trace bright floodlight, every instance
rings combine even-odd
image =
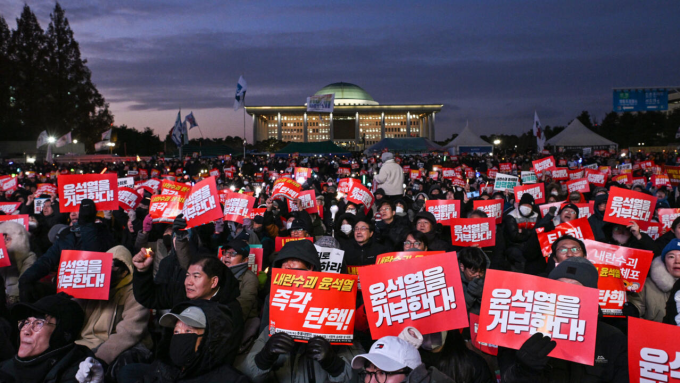
[[[115,143],[111,142],[110,142],[106,144],[109,146],[112,147],[116,146],[115,145]]]
[[[499,145],[501,142],[501,140],[497,139],[493,141],[494,145]]]
[[[75,138],[73,141],[74,144],[77,144],[78,142],[77,138],[76,140]]]
[[[56,142],[56,139],[53,137],[48,137],[48,143],[52,143]]]

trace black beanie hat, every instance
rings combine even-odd
[[[535,203],[534,197],[529,193],[523,193],[520,199],[518,206],[525,205],[523,204],[528,204],[532,206],[533,207]]]
[[[32,316],[37,317],[43,317],[47,315],[54,317],[57,321],[56,327],[50,339],[50,349],[53,350],[74,342],[79,336],[83,326],[85,318],[85,314],[80,305],[76,302],[66,293],[61,292],[54,295],[50,295],[42,298],[33,304],[23,303],[19,303],[14,306],[11,311],[11,318],[17,322],[28,318]]]
[[[89,199],[82,199],[79,210],[78,223],[81,224],[94,223],[96,216],[97,211],[94,200]]]

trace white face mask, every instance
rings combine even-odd
[[[556,190],[554,188],[551,192],[551,195],[558,196],[559,194],[560,193]]]
[[[344,234],[348,235],[352,230],[352,226],[348,224],[343,224],[340,229]]]
[[[532,212],[532,208],[527,206],[520,206],[519,209],[522,214],[526,216],[530,215]]]
[[[346,213],[354,215],[356,215],[356,211],[352,209],[350,210],[346,210]]]
[[[249,183],[250,182],[246,180],[245,182],[244,180],[244,185],[248,185]]]
[[[399,206],[396,206],[396,213],[403,213],[404,211],[403,207]]]
[[[289,231],[292,225],[292,222],[288,222],[286,223],[286,227]]]

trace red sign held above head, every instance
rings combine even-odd
[[[477,341],[515,349],[519,349],[526,340],[538,331],[550,336],[557,343],[557,347],[548,356],[593,366],[594,362],[598,311],[598,290],[536,276],[496,270],[487,270],[481,306]]]
[[[468,327],[467,314],[457,258],[455,252],[447,253],[430,255],[425,257],[361,267],[358,270],[371,336],[375,340],[387,335],[397,336],[405,327],[414,326],[425,334]]]
[[[538,184],[530,184],[526,185],[516,186],[513,189],[515,196],[515,200],[519,201],[524,193],[528,193],[532,195],[534,199],[536,204],[540,204],[545,203],[545,192],[543,182]]]
[[[46,183],[41,183],[36,186],[38,186],[34,195],[37,197],[43,194],[46,194],[52,196],[56,196],[58,191],[56,186],[52,184]]]
[[[420,171],[416,169],[411,169],[409,172],[411,181],[412,180],[416,180],[420,178]]]
[[[219,169],[215,168],[214,168],[209,171],[209,176],[216,177],[216,178],[220,176],[220,174]]]
[[[120,207],[124,210],[134,210],[140,204],[141,200],[141,196],[133,189],[126,187],[120,187],[118,190],[118,202]]]
[[[372,207],[373,203],[375,199],[373,195],[369,189],[363,185],[359,180],[351,179],[349,191],[347,193],[347,200],[354,203],[363,205],[366,214]]]
[[[552,172],[551,171],[556,169],[556,163],[554,157],[550,156],[539,160],[532,161],[534,171],[537,175],[546,171]]]
[[[57,278],[57,292],[64,292],[78,299],[109,300],[110,282],[113,259],[113,254],[109,253],[69,250],[62,250]]]
[[[584,169],[575,169],[573,170],[568,170],[568,179],[571,180],[576,180],[584,178],[585,174],[585,173]]]
[[[510,163],[500,163],[499,166],[499,171],[500,173],[509,174],[512,172],[512,164]]]
[[[425,202],[425,210],[433,214],[438,223],[440,223],[443,225],[450,225],[450,220],[453,219],[458,218],[460,213],[460,200],[429,200]]]
[[[443,168],[442,171],[442,177],[445,179],[453,179],[455,176],[455,170],[452,168]]]
[[[668,187],[672,187],[669,176],[664,174],[665,175],[652,175],[651,178],[652,186],[656,188]]]
[[[632,174],[622,174],[612,177],[612,181],[613,181],[621,185],[628,185],[632,184],[633,179],[631,175]]]
[[[607,176],[603,173],[598,170],[589,169],[585,169],[586,178],[588,182],[593,184],[599,187],[604,187],[606,183]]]
[[[185,200],[182,212],[187,222],[187,229],[205,224],[209,222],[214,221],[223,217],[223,213],[219,203],[219,197],[217,191],[216,183],[214,177],[209,177],[198,183],[193,186],[191,191]]]
[[[496,224],[500,224],[502,222],[503,206],[503,200],[499,199],[491,199],[487,200],[473,200],[473,210],[481,210],[485,212],[489,218],[495,218]]]
[[[653,252],[645,250],[635,249],[602,243],[592,240],[584,240],[587,252],[587,257],[593,264],[608,265],[614,266],[620,269],[622,279],[627,290],[634,292],[640,292],[644,286],[645,281],[653,258]]]
[[[594,240],[595,238],[587,218],[583,218],[575,219],[568,222],[562,223],[556,226],[554,230],[549,232],[543,232],[544,228],[540,228],[536,230],[539,243],[544,257],[549,257],[552,252],[552,246],[555,241],[562,236],[569,235],[581,240],[590,239]]]
[[[29,228],[29,215],[27,214],[21,214],[17,215],[0,215],[0,223],[5,222],[15,222],[23,225],[28,232]]]
[[[308,168],[300,167],[295,167],[294,172],[294,178],[297,182],[303,184],[308,178],[309,180],[312,176],[312,169]]]
[[[301,185],[297,182],[291,179],[285,178],[280,178],[274,182],[274,185],[272,191],[272,199],[279,197],[283,197],[289,199],[296,199],[301,190]]]
[[[319,209],[317,204],[315,192],[314,190],[307,190],[300,193],[299,194],[297,199],[299,199],[301,203],[302,207],[307,213],[311,214],[318,213]],[[289,212],[298,211],[298,208],[294,200],[288,200]],[[323,209],[320,210],[323,211]]]
[[[568,180],[569,178],[568,172],[568,168],[556,168],[556,169],[552,171],[552,176],[553,180],[558,181]]]
[[[487,177],[490,179],[495,179],[499,171],[494,168],[487,170]]]
[[[608,198],[604,216],[604,221],[620,224],[627,226],[634,220],[640,227],[643,231],[648,227],[647,223],[651,220],[656,204],[657,198],[643,193],[616,187],[612,187]]]
[[[452,243],[455,246],[469,247],[473,246],[480,247],[489,247],[495,245],[495,239],[496,229],[495,218],[459,218],[450,220]]]
[[[567,181],[566,186],[567,184],[567,190],[569,193],[573,192],[586,193],[590,191],[589,183],[587,179],[583,178],[579,179]]]
[[[244,218],[248,218],[251,210],[255,203],[255,199],[254,197],[232,192],[228,192],[225,198],[223,214],[225,221],[233,221],[242,224]]]
[[[163,223],[172,223],[177,216],[181,213],[185,202],[185,197],[177,195],[155,195],[150,198],[149,214],[152,218],[154,223],[162,222]]]
[[[4,212],[5,214],[10,215],[17,210],[21,204],[21,202],[0,202],[0,211]]]
[[[659,221],[662,225],[662,234],[672,229],[672,224],[675,219],[680,215],[680,208],[673,208],[675,209],[668,208],[658,209],[658,217]]]
[[[58,183],[60,206],[60,212],[72,212],[79,211],[80,205],[83,199],[90,199],[94,201],[97,211],[114,210],[118,210],[118,183],[116,174],[85,174],[83,175],[60,175],[58,178]]]

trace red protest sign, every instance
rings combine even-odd
[[[292,241],[303,240],[309,240],[313,242],[314,241],[313,237],[276,237],[275,240],[275,252],[279,251],[283,248],[285,244]]]
[[[370,190],[366,186],[362,185],[360,181],[352,179],[350,184],[350,188],[347,194],[347,201],[359,204],[363,204],[365,213],[368,213],[372,206],[373,205],[374,197]]]
[[[309,214],[318,213],[318,207],[316,201],[316,196],[314,190],[308,190],[300,193],[299,194],[297,199],[299,199],[303,209]],[[296,203],[292,200],[288,200],[289,212],[298,211],[298,207]]]
[[[469,247],[475,245],[479,247],[487,247],[495,245],[495,239],[496,229],[495,218],[459,218],[450,220],[452,243],[455,246]]]
[[[244,194],[229,192],[225,198],[223,214],[225,221],[233,221],[242,224],[244,218],[248,218],[250,209],[255,205],[255,198]]]
[[[621,174],[616,176],[615,176],[611,179],[615,182],[622,185],[627,184],[632,184],[632,178],[631,174]]]
[[[413,170],[409,170],[410,179],[413,180],[417,180],[420,176],[420,171],[416,169],[411,169]]]
[[[296,199],[301,189],[301,185],[297,182],[291,179],[285,178],[280,178],[274,182],[274,185],[272,191],[272,199],[279,197],[283,197],[289,199]]]
[[[266,213],[266,208],[256,208],[254,209],[250,209],[248,218],[252,220],[258,215],[264,217],[265,211]]]
[[[140,179],[148,179],[148,171],[145,169],[140,169],[139,171]]]
[[[442,177],[445,179],[452,179],[456,176],[455,171],[453,168],[442,168]]]
[[[374,340],[389,335],[397,336],[406,326],[414,326],[424,333],[430,333],[456,329],[469,326],[460,275],[460,270],[455,252],[451,252],[401,261],[361,267],[358,269],[371,335]]]
[[[680,166],[665,166],[665,170],[667,174],[669,177],[670,181],[673,186],[680,186]]]
[[[0,268],[11,266],[11,261],[8,253],[6,248],[5,237],[2,235],[0,235]]]
[[[677,340],[680,335],[680,327],[637,318],[628,317],[628,350],[629,381],[642,383],[669,382],[677,382],[680,377],[680,346]]]
[[[0,211],[4,212],[5,214],[10,215],[17,210],[21,204],[21,202],[0,202]]]
[[[439,177],[439,173],[436,171],[429,171],[428,174],[428,178],[430,178],[432,180],[437,181]]]
[[[582,169],[575,169],[573,170],[568,170],[568,179],[571,180],[575,180],[584,178],[585,174],[585,171]]]
[[[568,168],[557,168],[552,171],[552,176],[553,180],[559,181],[568,180],[569,178],[568,172]]]
[[[656,240],[657,239],[661,236],[662,232],[662,224],[657,222],[649,222],[648,225],[649,225],[645,231],[641,230],[641,232],[643,232],[647,234],[652,240]]]
[[[58,178],[58,185],[60,204],[60,213],[79,211],[80,204],[83,199],[90,199],[94,201],[96,206],[97,211],[110,210],[118,210],[118,202],[117,193],[118,191],[117,174],[84,174],[82,175],[60,175]]]
[[[672,208],[664,208],[658,210],[658,220],[662,225],[662,229],[663,233],[662,234],[671,229],[673,221],[680,215],[680,208],[670,209]]]
[[[303,183],[308,179],[312,177],[312,169],[308,168],[300,167],[295,167],[294,170],[294,178],[297,182],[302,184]]]
[[[651,220],[656,204],[657,198],[643,193],[616,187],[612,187],[610,191],[606,206],[604,217],[604,221],[625,225],[630,225],[630,221],[635,221],[643,230],[647,228],[647,223]]]
[[[656,188],[667,187],[672,187],[669,176],[667,175],[652,175],[651,178],[652,186]]]
[[[412,259],[414,258],[418,258],[434,254],[439,254],[444,252],[442,251],[404,251],[400,252],[396,252],[384,253],[377,256],[375,264],[389,263],[392,262]]]
[[[219,169],[215,168],[214,168],[209,171],[209,176],[217,177],[221,176],[220,175]]]
[[[470,332],[471,342],[474,347],[483,352],[490,355],[497,356],[498,354],[498,347],[499,346],[485,343],[482,343],[477,340],[477,335],[479,327],[479,316],[473,313],[469,313],[470,323]]]
[[[124,210],[134,210],[140,204],[141,200],[141,196],[133,189],[126,187],[120,187],[118,190],[118,203],[120,207]]]
[[[281,331],[290,335],[297,341],[305,342],[314,337],[321,336],[333,344],[352,344],[353,338],[357,288],[358,282],[356,276],[352,275],[281,269],[273,269],[270,298],[269,323],[270,336]]]
[[[639,166],[643,169],[645,169],[652,168],[654,165],[653,161],[642,161],[644,162],[640,162]]]
[[[473,200],[473,210],[481,210],[485,212],[489,218],[495,218],[496,224],[500,224],[502,222],[503,206],[503,200],[497,199],[492,199],[488,200]]]
[[[187,222],[187,229],[205,224],[209,222],[214,221],[223,217],[222,210],[219,204],[219,198],[217,192],[216,182],[214,177],[209,177],[193,186],[191,191],[185,200],[182,212]]]
[[[513,190],[515,195],[515,200],[519,201],[524,193],[528,193],[532,195],[535,201],[535,203],[540,204],[545,203],[545,192],[543,182],[538,184],[530,184],[518,186],[514,186]]]
[[[151,177],[154,178],[158,178],[160,175],[160,171],[156,169],[151,169]]]
[[[626,290],[623,279],[621,277],[621,273],[619,268],[615,266],[603,265],[596,265],[598,272],[599,305],[605,317],[618,317],[623,316],[622,307],[626,301]]]
[[[5,222],[15,222],[24,225],[25,228],[28,232],[29,228],[29,224],[28,226],[29,219],[29,215],[27,214],[22,214],[18,215],[0,215],[0,223]]]
[[[82,299],[109,300],[110,281],[113,259],[113,254],[109,253],[69,250],[62,250],[61,255],[58,276],[57,292],[64,292],[76,298]]]
[[[425,204],[425,209],[434,215],[437,222],[446,225],[450,225],[450,220],[453,219],[458,218],[460,213],[460,200],[428,200]]]
[[[598,170],[590,169],[586,169],[585,172],[586,178],[588,182],[593,184],[599,187],[604,187],[606,183],[606,174],[603,173]]]
[[[337,171],[337,174],[340,175],[350,175],[351,173],[351,169],[346,167],[339,167]]]
[[[56,195],[57,195],[57,188],[55,185],[47,183],[41,183],[37,185],[36,193],[35,191],[34,195],[39,196],[43,194],[46,194],[51,196]]]
[[[626,289],[633,292],[638,292],[642,290],[648,272],[651,266],[653,255],[653,251],[642,250],[607,244],[591,240],[584,240],[587,252],[587,258],[594,264],[609,265],[617,267],[621,270],[621,276],[624,281]]]
[[[556,165],[555,160],[553,156],[552,156],[538,160],[532,161],[533,167],[534,170],[537,175],[546,171],[552,172],[551,171],[555,169],[556,169]]]
[[[498,170],[497,170],[494,168],[487,170],[487,177],[490,179],[495,179],[497,174],[498,174]]]
[[[548,356],[593,366],[594,358],[598,310],[598,293],[596,289],[566,283],[530,275],[494,270],[487,270],[480,312],[478,341],[515,349],[519,349],[530,336],[539,331],[550,336],[557,343],[557,347]]]
[[[250,250],[248,258],[248,267],[251,271],[257,275],[262,270],[263,262],[263,249],[262,245],[257,245],[249,244]]]
[[[143,188],[151,193],[154,193],[155,191],[160,189],[161,185],[161,181],[157,179],[151,179],[149,180],[135,184],[135,188]]]
[[[567,190],[569,193],[573,192],[586,193],[590,191],[589,184],[588,180],[584,178],[580,179],[578,179],[567,181],[566,186],[567,184]]]
[[[185,196],[175,195],[155,195],[150,198],[149,214],[155,223],[161,222],[164,223],[172,223],[177,216],[182,212],[185,200]]]
[[[476,174],[475,170],[470,168],[466,168],[465,171],[465,175],[467,179],[474,179],[476,175]]]
[[[558,166],[567,166],[568,163],[566,159],[561,158],[561,159],[558,160]]]
[[[499,172],[502,173],[508,174],[512,172],[512,164],[510,163],[500,163],[499,166]]]
[[[542,231],[545,228],[540,228],[536,230],[539,243],[544,257],[549,257],[552,252],[551,246],[557,239],[563,236],[568,235],[581,240],[588,239],[594,240],[594,235],[587,218],[582,218],[576,219],[557,225],[553,231],[547,232]]]

